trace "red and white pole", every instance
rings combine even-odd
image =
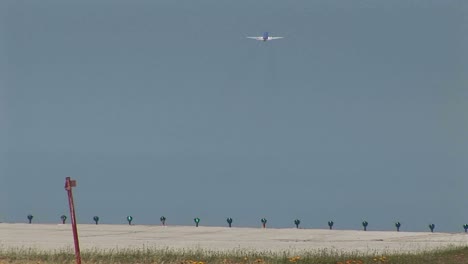
[[[70,177],[66,177],[65,188],[68,194],[68,198],[70,211],[70,215],[73,233],[75,250],[76,264],[81,264],[81,260],[78,235],[77,229],[75,212],[73,199],[72,188],[72,187],[76,187],[76,180],[71,180],[71,178]]]

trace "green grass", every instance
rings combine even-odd
[[[145,264],[154,263],[167,264],[171,263],[184,264],[233,264],[278,263],[289,264],[293,263],[302,264],[335,264],[339,263],[346,264],[353,264],[360,263],[365,264],[398,263],[423,264],[468,264],[468,247],[454,247],[449,249],[430,251],[414,254],[376,254],[346,253],[330,250],[321,250],[303,253],[296,256],[288,253],[250,252],[243,250],[236,250],[228,252],[219,252],[199,250],[187,250],[153,249],[149,248],[118,250],[94,250],[82,251],[82,264],[101,264],[134,263]],[[48,252],[29,249],[9,249],[0,251],[0,264],[10,263],[19,264],[71,263],[75,263],[73,250],[64,250],[52,252]]]

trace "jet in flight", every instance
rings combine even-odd
[[[255,37],[246,37],[248,38],[257,40],[266,42],[267,41],[278,39],[282,39],[284,37],[273,37],[269,36],[269,33],[264,31],[263,36]]]

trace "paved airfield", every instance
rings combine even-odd
[[[158,226],[136,225],[132,226],[124,225],[78,225],[81,250],[86,250],[142,248],[181,249],[202,249],[212,251],[227,251],[243,249],[249,251],[265,251],[277,253],[286,251],[291,254],[324,249],[336,250],[346,252],[380,253],[403,252],[413,252],[443,248],[451,245],[462,246],[468,246],[468,235],[460,233],[393,232],[389,231],[365,231],[312,229],[278,229],[244,228],[177,226]],[[70,224],[16,224],[0,223],[0,249],[21,248],[31,248],[50,251],[73,248],[73,238]]]

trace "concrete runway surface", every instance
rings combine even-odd
[[[343,252],[381,253],[404,252],[413,252],[438,249],[450,246],[468,246],[468,235],[464,233],[442,233],[344,230],[308,229],[286,228],[282,229],[266,228],[245,228],[178,226],[136,225],[105,225],[79,224],[78,229],[81,250],[100,250],[142,248],[179,249],[201,249],[211,251],[231,251],[236,250],[279,253],[286,252],[293,254],[325,249]],[[0,223],[0,249],[30,248],[48,251],[73,249],[73,238],[70,224],[22,224]]]

